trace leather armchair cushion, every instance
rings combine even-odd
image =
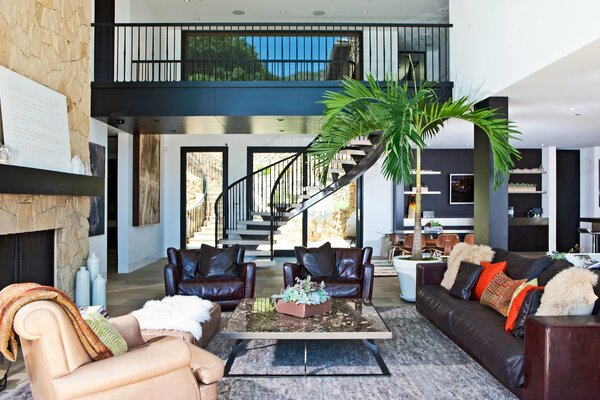
[[[354,281],[345,279],[335,278],[323,278],[321,279],[316,279],[317,283],[321,281],[325,282],[325,290],[330,296],[340,298],[361,298],[361,286],[360,281]]]
[[[212,279],[205,279],[187,280],[179,283],[178,294],[183,295],[194,295],[207,300],[239,299],[244,297],[244,285],[243,280],[226,278],[214,278]]]
[[[471,355],[478,359],[507,387],[518,388],[524,384],[524,341],[504,331],[505,318],[491,309],[482,306],[475,302],[462,302],[470,305],[453,313],[451,317],[451,323],[454,336]]]
[[[348,248],[346,249],[335,249],[334,254],[338,276],[341,278],[358,280],[361,278],[362,256],[362,248]]]
[[[199,257],[199,250],[191,250],[183,249],[179,251],[179,261],[178,259],[180,269],[182,272],[181,280],[194,279],[198,277]]]
[[[200,277],[206,278],[219,277],[226,277],[237,278],[238,276],[236,262],[239,246],[235,245],[225,249],[220,249],[204,244],[203,243],[200,250],[199,269]]]
[[[300,246],[295,247],[296,258],[297,258],[299,264],[307,270],[312,277],[337,277],[338,275],[333,251],[329,242],[328,242],[317,248],[307,248]]]
[[[467,300],[471,297],[471,293],[476,283],[483,268],[481,265],[480,265],[463,261],[460,264],[458,273],[449,293],[452,296],[463,300]]]

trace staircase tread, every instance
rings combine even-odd
[[[266,235],[270,234],[269,230],[265,229],[266,230],[256,229],[234,229],[225,231],[229,234],[237,234],[256,235]],[[281,234],[281,232],[275,231],[274,234],[276,235]]]
[[[219,244],[233,245],[236,244],[257,245],[270,245],[270,240],[245,239],[221,239],[220,241],[219,239]]]
[[[271,221],[257,220],[241,220],[237,222],[239,223],[237,224],[250,225],[262,225],[269,226],[271,223]],[[275,221],[274,225],[283,225],[287,222],[285,221]]]

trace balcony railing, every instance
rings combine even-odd
[[[396,76],[406,80],[449,81],[449,24],[257,24],[132,24],[94,24],[95,62],[95,82],[166,82],[189,81],[322,81],[337,80],[345,76],[361,80],[370,72],[379,80],[389,76]]]

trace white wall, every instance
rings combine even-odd
[[[600,0],[579,0],[575,2],[564,0],[449,0],[449,18],[454,27],[450,29],[451,77],[455,84],[455,95],[474,95],[479,99],[495,94],[510,85],[591,42],[600,37]]]
[[[557,175],[556,146],[547,146],[542,149],[542,164],[547,173],[542,176],[542,190],[546,192],[546,193],[542,195],[542,206],[544,215],[548,217],[549,221],[548,232],[548,248],[550,252],[556,250],[557,215],[557,208],[556,204],[557,192]]]
[[[167,219],[165,212],[165,207],[162,197],[165,188],[164,159],[161,153],[161,199],[160,211],[161,215],[159,224],[137,227],[133,227],[133,135],[123,132],[119,132],[118,137],[118,238],[118,273],[125,273],[131,272],[165,256],[163,245],[164,226]]]
[[[600,207],[599,203],[600,189],[599,185],[600,173],[599,169],[600,153],[600,147],[589,148],[581,149],[580,154],[580,217],[593,217],[600,218]],[[591,252],[591,235],[580,235],[580,243],[582,252]],[[581,223],[581,227],[591,229],[591,223]]]
[[[104,209],[104,222],[105,230],[103,235],[94,236],[89,238],[89,248],[90,254],[94,251],[100,260],[100,271],[106,279],[107,275],[107,216],[108,212],[107,207],[107,189],[108,181],[107,177],[108,169],[108,156],[107,141],[108,129],[107,125],[95,119],[91,118],[90,119],[89,141],[101,145],[105,147],[105,169],[104,173],[105,181],[104,192],[105,196]]]
[[[388,256],[381,253],[382,238],[387,234],[391,233],[393,229],[393,183],[385,179],[381,173],[382,160],[380,159],[363,177],[363,190],[364,194],[363,199],[363,245],[373,247],[373,252],[374,256]]]

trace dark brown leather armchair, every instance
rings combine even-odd
[[[181,295],[194,295],[217,303],[225,310],[234,309],[242,298],[252,298],[254,295],[256,264],[252,262],[244,263],[244,248],[240,246],[237,252],[236,263],[237,277],[202,277],[201,268],[201,250],[167,248],[168,264],[164,267],[165,287],[166,296]]]
[[[316,282],[324,281],[326,286],[325,289],[328,294],[333,297],[344,298],[362,298],[364,301],[371,302],[373,289],[374,271],[374,267],[371,263],[372,247],[367,247],[363,248],[332,248],[339,277],[314,277]],[[283,264],[284,276],[284,287],[293,286],[297,277],[301,277],[301,269],[303,268],[300,264],[287,262]]]

